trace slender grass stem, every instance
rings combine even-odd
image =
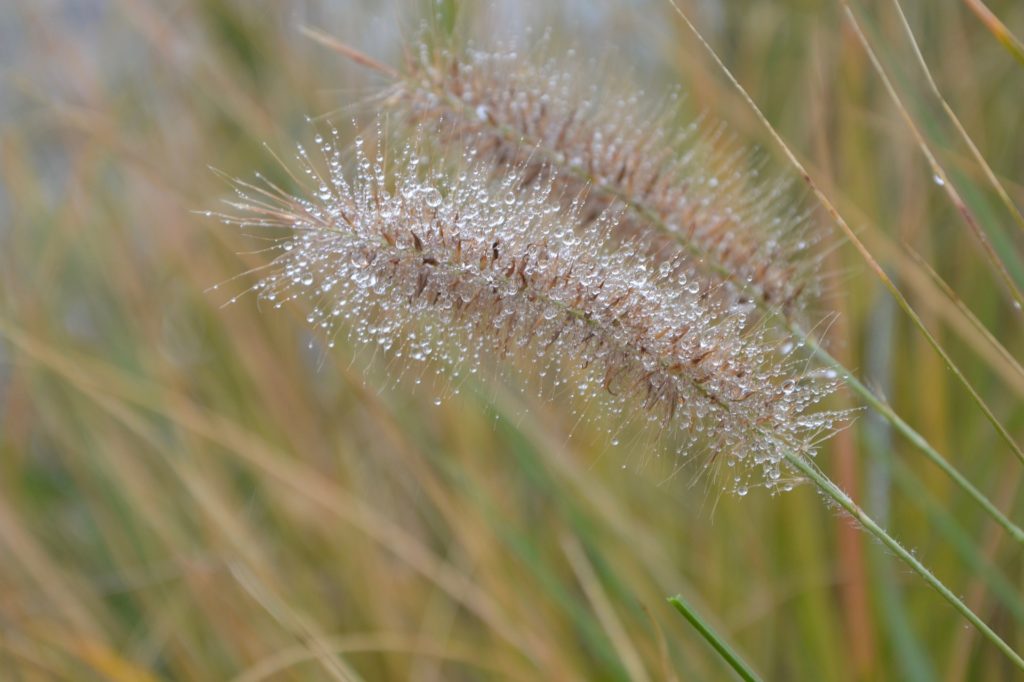
[[[756,674],[744,660],[732,649],[726,641],[719,637],[712,627],[704,621],[696,611],[684,600],[682,596],[678,595],[668,598],[668,602],[681,614],[732,668],[745,682],[759,682],[762,678]]]
[[[922,563],[890,535],[862,509],[840,488],[811,462],[798,454],[789,453],[785,460],[806,476],[826,495],[843,509],[866,531],[877,539],[912,569],[972,624],[986,638],[998,648],[1020,669],[1024,671],[1024,659]]]
[[[797,336],[805,341],[818,358],[840,373],[845,379],[850,387],[860,395],[866,403],[888,421],[968,495],[1019,544],[1024,545],[1024,530],[1012,521],[1000,510],[989,499],[938,452],[927,440],[896,413],[890,405],[876,395],[849,370],[826,350],[812,337],[804,332],[795,324],[791,328]]]

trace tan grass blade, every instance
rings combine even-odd
[[[948,299],[960,313],[960,319],[966,320],[990,349],[990,351],[975,350],[980,355],[985,357],[994,370],[999,374],[1019,396],[1024,397],[1024,369],[1019,362],[979,319],[962,300],[921,255],[907,245],[905,246],[916,265],[929,276],[936,286]],[[972,340],[967,333],[961,333],[962,337],[968,341]]]
[[[354,633],[341,636],[331,636],[324,639],[324,645],[331,651],[337,653],[392,652],[444,661],[464,663],[494,674],[502,679],[509,679],[523,682],[534,679],[517,674],[473,648],[452,643],[411,636],[402,633],[374,632],[370,633]],[[231,682],[259,682],[276,679],[288,669],[312,659],[308,647],[297,645],[270,654],[234,678]]]
[[[1024,310],[1024,296],[1018,287],[975,217],[966,204],[943,167],[934,154],[900,97],[860,25],[851,7],[846,3],[845,10],[857,36],[890,97],[910,130],[942,188],[946,192],[954,206],[963,218],[971,232],[981,245],[988,260],[999,274],[1006,288],[1014,300],[1016,311]]]
[[[215,443],[244,460],[286,488],[323,507],[328,512],[361,531],[425,578],[430,580],[526,656],[530,656],[532,647],[515,632],[501,612],[498,605],[468,577],[455,570],[408,532],[313,469],[281,455],[269,444],[235,422],[194,403],[189,397],[133,379],[107,364],[81,357],[73,358],[26,334],[7,320],[0,318],[0,333],[35,363],[50,369],[76,389],[93,398],[115,398],[123,404],[140,406],[163,415],[185,430]]]
[[[964,0],[964,4],[971,10],[992,34],[1020,63],[1024,65],[1024,43],[1012,33],[1000,19],[984,4],[983,0]]]
[[[397,78],[400,74],[391,67],[382,63],[323,32],[307,26],[300,26],[299,30],[303,35],[357,63],[379,72],[390,78]]]
[[[643,665],[642,660],[631,641],[608,596],[602,587],[595,571],[587,557],[584,549],[578,539],[566,533],[562,540],[563,550],[584,591],[591,603],[604,630],[610,639],[631,680],[642,682],[650,682],[650,678]]]

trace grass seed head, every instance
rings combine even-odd
[[[786,451],[809,453],[840,416],[814,407],[837,386],[834,378],[806,369],[795,348],[782,348],[765,327],[749,322],[750,309],[702,284],[686,258],[653,261],[642,249],[604,244],[618,226],[613,211],[585,220],[586,200],[577,198],[566,207],[554,193],[560,182],[552,172],[546,180],[527,182],[530,167],[509,168],[500,176],[474,152],[442,166],[426,165],[415,143],[387,162],[382,152],[371,158],[357,138],[353,171],[348,171],[335,132],[328,140],[317,136],[321,160],[300,149],[299,158],[313,186],[303,195],[293,195],[268,182],[239,183],[231,222],[279,232],[278,253],[254,288],[260,298],[277,306],[290,299],[305,299],[313,305],[307,320],[332,339],[340,332],[411,362],[433,359],[473,368],[488,360],[522,360],[535,371],[553,370],[580,395],[600,396],[616,411],[638,406],[653,422],[684,435],[681,450],[705,447],[720,461],[755,464],[772,488],[781,478],[780,464]]]

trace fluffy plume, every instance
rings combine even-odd
[[[556,169],[555,179],[568,196],[589,188],[589,199],[581,217],[591,219],[619,201],[629,207],[615,227],[628,238],[644,237],[655,259],[685,248],[712,281],[728,282],[738,298],[749,295],[792,318],[800,314],[818,279],[812,275],[819,260],[808,254],[812,245],[806,229],[806,219],[794,206],[783,182],[759,182],[747,152],[730,148],[721,131],[704,131],[697,123],[682,127],[674,97],[660,107],[651,107],[642,94],[620,88],[585,87],[576,73],[513,51],[491,53],[472,50],[460,54],[424,47],[382,99],[416,125],[435,124],[437,133],[461,140],[472,139],[478,150],[495,162],[524,169],[524,180],[546,176],[549,169]]]
[[[785,451],[813,454],[815,440],[831,431],[839,414],[812,409],[835,388],[835,377],[806,371],[793,348],[780,348],[765,329],[749,321],[750,306],[740,306],[698,283],[686,259],[670,259],[656,265],[639,249],[604,250],[605,235],[616,227],[616,217],[607,212],[582,229],[585,200],[577,199],[567,207],[552,194],[559,178],[526,183],[529,166],[496,177],[492,166],[467,154],[442,173],[429,170],[413,144],[389,163],[364,153],[362,140],[356,140],[355,173],[346,173],[336,135],[317,139],[324,159],[315,163],[303,149],[298,156],[316,187],[306,196],[293,196],[267,181],[240,183],[230,222],[283,232],[276,257],[254,288],[261,299],[279,304],[299,297],[313,303],[309,321],[332,338],[339,331],[413,361],[433,357],[475,368],[485,360],[514,355],[541,373],[552,369],[579,394],[601,395],[615,407],[640,406],[650,418],[684,435],[685,448],[706,447],[719,461],[751,463],[763,471],[770,487],[780,480],[780,463]]]

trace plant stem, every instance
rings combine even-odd
[[[901,545],[868,515],[841,489],[806,458],[796,454],[790,453],[785,457],[789,463],[814,482],[818,489],[840,506],[866,531],[872,535],[904,562],[932,587],[972,624],[983,635],[1002,651],[1019,669],[1024,670],[1024,659],[911,553]]]
[[[668,598],[668,602],[680,613],[684,616],[687,620],[734,670],[745,682],[760,682],[761,679],[724,640],[720,638],[717,634],[683,598],[678,594],[672,597]]]
[[[865,401],[869,405],[888,421],[967,494],[1020,544],[1024,545],[1024,531],[995,506],[988,498],[943,457],[927,440],[905,421],[883,400],[877,396],[849,370],[811,337],[794,324],[790,324],[790,329],[797,336],[806,342],[815,355],[842,375],[850,387],[858,393]]]

